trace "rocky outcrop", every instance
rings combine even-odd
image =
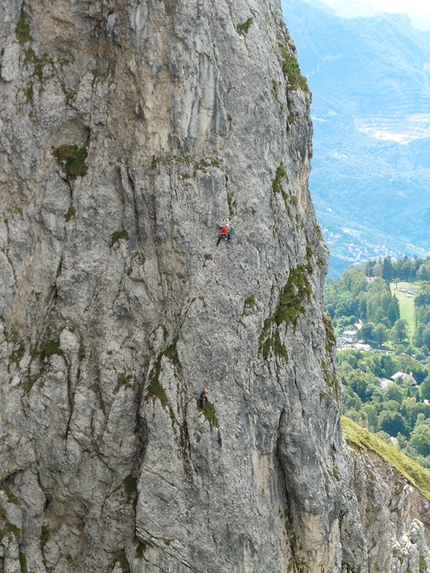
[[[367,551],[351,481],[351,466],[339,425],[340,391],[333,367],[333,335],[322,314],[321,299],[327,259],[307,187],[311,151],[310,94],[298,70],[294,45],[284,25],[278,1],[230,2],[152,0],[127,2],[70,0],[5,0],[0,8],[1,75],[0,316],[0,481],[1,571],[23,571],[208,572],[367,571]],[[217,245],[218,223],[229,220],[233,239]],[[209,387],[210,406],[199,410],[195,399],[201,386]]]
[[[430,502],[400,474],[371,450],[365,452],[355,449],[351,452],[354,466],[354,490],[358,499],[361,522],[368,544],[368,555],[369,573],[376,573],[384,571],[401,573],[428,571],[430,566],[429,536],[430,516]]]

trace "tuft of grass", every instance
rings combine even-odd
[[[204,257],[205,260],[213,260],[213,258],[212,254],[205,254]]]
[[[112,234],[110,238],[111,239],[110,244],[111,247],[121,239],[129,240],[129,236],[127,231],[124,228],[123,230],[117,231]]]
[[[2,512],[0,512],[0,518],[1,516],[4,523],[4,525],[2,529],[0,529],[0,539],[9,534],[9,533],[13,533],[17,538],[21,536],[21,531],[18,527],[6,520],[2,517]]]
[[[24,92],[28,102],[29,103],[33,106],[34,104],[34,93],[33,84],[31,84],[26,90],[25,88],[25,92]]]
[[[136,548],[136,558],[141,560],[144,556],[143,554],[145,550],[145,546],[140,541]]]
[[[64,216],[66,222],[69,222],[71,218],[75,216],[76,212],[76,211],[72,202],[68,209],[68,210]]]
[[[129,499],[133,496],[134,496],[137,491],[137,481],[138,483],[137,477],[136,477],[132,475],[128,475],[123,481],[124,490],[126,494]]]
[[[253,19],[250,17],[243,23],[236,26],[236,29],[239,34],[244,36],[244,35],[248,33],[249,29],[253,22]]]
[[[215,408],[212,404],[208,403],[201,409],[200,409],[203,414],[210,424],[217,428],[219,427],[219,422],[216,416],[216,412]]]
[[[44,346],[41,354],[41,358],[42,360],[46,357],[50,357],[50,356],[55,354],[62,355],[63,353],[61,349],[60,350],[60,345],[59,341],[55,340],[51,340],[47,342],[46,342]]]
[[[299,315],[305,313],[304,301],[309,301],[312,293],[312,289],[307,274],[313,272],[309,260],[307,265],[299,265],[291,271],[287,282],[279,298],[277,306],[274,314],[266,319],[261,333],[259,339],[259,345],[260,351],[266,359],[272,349],[276,355],[287,358],[287,352],[285,347],[281,342],[278,332],[268,336],[272,326],[291,323],[296,327]]]
[[[21,573],[28,573],[28,570],[26,557],[25,553],[21,552],[19,554],[19,558]]]
[[[274,314],[274,321],[279,325],[283,322],[287,323],[291,322],[296,327],[299,314],[304,314],[305,310],[303,304],[305,300],[309,300],[312,293],[312,290],[307,275],[305,265],[297,265],[299,266],[292,270],[287,282],[279,299],[277,308]]]
[[[79,360],[83,360],[86,356],[86,351],[85,347],[83,343],[81,343],[79,347],[78,354],[78,356]]]
[[[124,573],[130,573],[131,569],[125,552],[125,550],[118,555],[118,559],[117,559],[123,572]]]
[[[41,551],[43,552],[43,550],[50,538],[50,530],[48,526],[49,525],[43,524],[42,527],[41,531],[40,544]]]
[[[309,88],[307,84],[307,79],[301,73],[298,62],[295,56],[289,53],[288,49],[284,45],[279,45],[280,49],[283,60],[282,69],[283,73],[287,76],[290,87],[293,91],[300,89],[305,92],[309,92]]]
[[[0,489],[4,491],[8,499],[8,502],[18,506],[20,504],[18,497],[13,493],[11,489],[7,484],[3,483],[0,484]]]
[[[69,180],[73,180],[80,176],[83,177],[87,174],[88,168],[86,164],[86,161],[88,154],[86,147],[79,148],[75,145],[64,145],[53,150],[53,153],[57,160],[57,162]]]
[[[426,498],[430,500],[430,471],[382,440],[376,435],[369,432],[351,420],[343,416],[341,421],[343,433],[347,442],[363,450],[370,449],[376,453],[387,462],[423,494]]]
[[[236,201],[234,199],[232,194],[228,193],[227,194],[227,200],[229,211],[229,215],[231,220],[233,218],[235,213],[235,209],[237,205]]]
[[[273,336],[269,337],[260,342],[260,350],[264,358],[267,358],[272,350],[276,356],[280,356],[287,360],[288,358],[286,347],[282,343],[278,333],[275,333]]]
[[[275,98],[278,103],[280,103],[278,89],[279,91],[279,85],[277,81],[273,80],[272,81],[272,86]]]
[[[274,180],[272,184],[272,188],[274,193],[278,193],[282,191],[282,178],[286,178],[288,184],[288,179],[286,171],[282,163],[278,166],[278,167],[276,171],[276,175]]]
[[[177,352],[176,342],[174,342],[166,348],[163,353],[163,355],[167,357],[174,365],[178,366],[179,364],[179,358]]]
[[[245,299],[244,304],[254,310],[255,304],[256,301],[255,296],[251,295]]]
[[[332,321],[330,317],[326,315],[323,315],[323,320],[326,336],[327,344],[326,349],[329,354],[333,351],[336,346],[336,337]]]
[[[24,45],[24,44],[33,40],[30,31],[30,18],[28,14],[25,10],[23,5],[20,15],[15,28],[15,33],[18,41],[20,45]]]
[[[146,395],[145,400],[154,399],[152,400],[159,399],[161,403],[164,409],[168,404],[168,398],[166,393],[159,381],[159,377],[161,369],[161,361],[162,355],[161,353],[150,373],[150,381],[148,386]]]
[[[163,409],[168,405],[168,400],[167,395],[164,389],[160,383],[157,376],[154,374],[147,389],[147,393],[146,397],[147,399],[151,398],[154,400],[158,398],[161,402]]]
[[[339,379],[336,374],[332,370],[329,365],[326,361],[322,361],[321,365],[325,382],[330,394],[334,397],[339,405],[339,398],[340,384]]]
[[[15,363],[17,366],[25,353],[25,349],[22,343],[20,343],[18,347],[13,350],[10,357],[10,361]]]
[[[37,56],[34,50],[30,47],[26,47],[24,50],[25,57],[24,58],[24,64],[27,69],[29,65],[33,66],[33,76],[38,78],[41,83],[43,79],[43,72],[44,66],[49,65],[52,69],[54,65],[54,60],[49,57],[47,53],[42,54],[42,56]],[[31,86],[31,92],[33,92],[33,88]],[[33,97],[33,94],[30,96]]]
[[[118,385],[126,385],[126,386],[130,385],[130,381],[132,380],[132,376],[131,374],[127,375],[125,374],[121,374],[118,379]]]
[[[180,367],[180,364],[175,341],[166,348],[158,357],[150,373],[149,379],[150,379],[145,400],[154,399],[160,399],[163,408],[167,407],[169,403],[167,395],[159,380],[161,369],[161,361],[163,356],[166,356],[175,366]]]

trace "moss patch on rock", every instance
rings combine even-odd
[[[323,319],[324,327],[326,335],[326,340],[327,342],[326,347],[327,353],[331,354],[336,346],[336,338],[332,321],[330,317],[324,314]]]
[[[129,236],[127,231],[125,229],[114,232],[111,236],[110,239],[110,245],[111,247],[115,244],[121,239],[129,240]]]
[[[285,168],[282,163],[277,167],[275,178],[272,184],[272,189],[274,193],[278,193],[282,191],[282,179],[286,179],[288,184],[288,179],[287,174]]]
[[[0,489],[5,492],[6,495],[9,503],[11,503],[17,505],[20,503],[18,497],[13,493],[11,489],[8,485],[4,483],[0,483]]]
[[[75,216],[76,212],[76,211],[72,202],[68,209],[68,210],[64,216],[66,222],[69,222],[71,218]]]
[[[219,423],[218,419],[216,415],[216,411],[214,405],[210,403],[208,403],[202,408],[197,408],[200,410],[211,425],[217,428],[219,427]]]
[[[243,35],[247,34],[253,22],[253,19],[250,17],[243,23],[236,26],[236,28],[237,32],[241,35]]]
[[[131,569],[125,552],[125,550],[118,555],[118,559],[117,560],[123,572],[124,573],[130,573]]]
[[[57,162],[69,180],[73,180],[80,176],[83,177],[87,174],[88,168],[86,164],[86,161],[88,154],[86,147],[80,148],[76,145],[64,145],[53,150],[53,153],[57,160]]]
[[[15,28],[15,33],[19,44],[22,45],[33,40],[30,31],[30,18],[23,5],[20,15]]]
[[[307,253],[307,265],[298,265],[296,268],[291,270],[287,283],[280,295],[277,306],[274,313],[265,320],[262,333],[259,338],[259,350],[266,359],[272,350],[277,355],[287,359],[287,352],[285,347],[281,342],[278,331],[273,332],[273,328],[282,324],[291,324],[296,328],[299,315],[305,313],[305,308],[304,303],[311,300],[312,290],[308,277],[312,272],[309,253]]]
[[[136,477],[132,475],[128,475],[123,481],[124,490],[129,500],[132,496],[134,496],[137,491],[137,481],[138,483],[137,477]]]
[[[63,353],[60,347],[60,344],[58,340],[50,340],[45,343],[45,344],[42,350],[41,357],[42,361],[43,360],[55,354],[59,355],[63,355]]]
[[[6,511],[0,503],[0,541],[4,537],[11,533],[13,533],[17,539],[21,536],[21,530],[15,525],[8,520],[7,516]]]
[[[283,45],[279,46],[283,60],[282,67],[282,71],[287,77],[291,90],[295,91],[299,89],[305,92],[309,92],[309,88],[307,83],[307,79],[301,73],[299,65],[296,57],[290,53],[287,47]]]

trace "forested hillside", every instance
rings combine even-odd
[[[430,33],[415,29],[406,15],[379,14],[369,18],[342,19],[319,2],[317,7],[300,0],[283,1],[284,16],[297,45],[302,71],[307,77],[313,97],[311,110],[314,128],[314,151],[310,184],[319,220],[331,252],[329,275],[336,277],[353,263],[362,262],[374,256],[425,256],[430,248],[430,144]]]
[[[332,319],[338,339],[338,371],[345,389],[345,415],[383,437],[387,441],[393,441],[399,449],[426,467],[430,467],[430,333],[430,257],[423,259],[405,257],[394,262],[387,258],[370,261],[360,267],[352,267],[343,273],[341,277],[327,285],[325,293],[325,310]],[[342,335],[346,330],[350,339],[346,344]],[[366,352],[358,349],[355,341],[359,341],[358,348],[367,348]],[[351,332],[355,330],[356,334],[351,342]],[[408,314],[409,307],[414,309],[412,315]]]

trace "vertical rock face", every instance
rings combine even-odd
[[[358,500],[362,526],[367,540],[369,573],[390,572],[403,573],[428,571],[430,566],[429,536],[430,514],[430,502],[387,463],[370,451],[366,453],[355,451],[352,456],[354,467],[354,479],[353,486]]]
[[[327,256],[307,189],[311,149],[310,96],[297,68],[294,46],[283,24],[278,1],[149,0],[145,1],[4,0],[0,7],[0,131],[0,351],[0,570],[11,571],[214,572],[367,571],[367,553],[339,423],[339,390],[332,363],[333,333],[323,319],[321,300]],[[217,245],[219,222],[230,221],[232,238]],[[200,411],[195,398],[205,385],[212,405]]]

